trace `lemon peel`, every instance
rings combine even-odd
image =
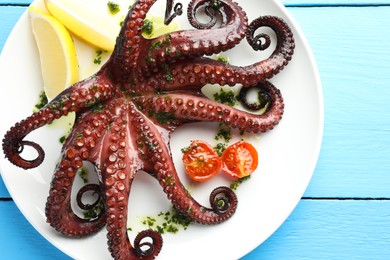
[[[82,40],[100,49],[111,52],[114,48],[116,40],[120,30],[120,26],[117,18],[94,7],[94,3],[86,0],[82,1],[76,0],[45,0],[45,5],[49,12],[55,17],[72,33]]]
[[[56,19],[44,11],[33,6],[29,6],[29,12],[32,29],[37,45],[39,52],[41,66],[41,70],[45,94],[50,101],[66,88],[70,86],[78,81],[78,63],[77,56],[73,41],[69,33],[63,25]]]

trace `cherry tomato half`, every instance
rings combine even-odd
[[[257,168],[258,164],[258,154],[255,148],[249,143],[244,141],[240,141],[229,146],[225,149],[221,156],[222,166],[222,171],[234,178],[241,178],[250,175]]]
[[[221,167],[221,161],[217,153],[212,146],[205,142],[200,140],[196,140],[191,142],[190,146],[184,149],[183,150],[183,155],[182,159],[186,172],[190,178],[196,181],[203,182],[211,178],[216,175],[219,171]]]

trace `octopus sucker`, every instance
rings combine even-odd
[[[237,209],[238,199],[235,193],[228,187],[217,187],[210,192],[209,205],[201,205],[184,187],[171,157],[170,136],[175,129],[187,123],[203,121],[220,122],[244,132],[262,133],[274,128],[283,117],[284,105],[281,91],[268,80],[287,66],[292,58],[295,46],[293,33],[284,19],[273,16],[260,16],[250,22],[241,6],[231,0],[191,0],[186,8],[187,19],[193,28],[174,32],[152,39],[142,37],[142,28],[146,15],[157,0],[137,0],[129,11],[119,34],[113,54],[96,74],[69,87],[41,109],[12,126],[3,138],[2,147],[6,158],[16,166],[26,169],[38,167],[46,157],[41,146],[33,141],[24,140],[29,133],[71,112],[76,112],[76,121],[62,148],[60,158],[54,172],[45,209],[47,223],[64,235],[72,237],[86,236],[97,232],[105,226],[107,230],[108,247],[113,259],[154,259],[163,248],[163,237],[154,230],[143,230],[131,242],[127,233],[127,220],[132,208],[128,204],[134,177],[140,172],[146,172],[159,183],[167,198],[180,212],[199,224],[220,224],[231,218]],[[207,98],[201,91],[206,84],[213,84],[233,86],[240,84],[244,88],[260,87],[267,99],[267,107],[264,113],[248,112]],[[264,26],[272,29],[276,36],[276,48],[268,58],[246,66],[238,66],[204,56],[232,49],[238,44],[247,44],[255,51],[261,51],[269,46],[272,38],[257,31]],[[86,163],[92,163],[99,180],[99,184],[88,184],[77,192],[77,205],[81,210],[89,209],[100,203],[104,207],[95,218],[86,219],[77,215],[71,205],[72,188],[77,172]],[[182,3],[167,0],[165,23],[169,23],[184,11]],[[96,201],[91,205],[83,205],[82,198],[88,191],[96,195]],[[36,158],[26,160],[22,150],[29,146],[37,152]],[[208,22],[202,23],[197,19],[201,11],[210,18]]]

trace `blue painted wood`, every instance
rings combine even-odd
[[[243,258],[243,260],[269,260],[273,259],[294,260],[300,259],[310,260],[314,259],[319,260],[344,260],[349,259],[360,260],[381,260],[390,259],[390,201],[342,201],[338,200],[328,201],[321,201],[305,200],[301,201],[293,213],[283,225],[267,241]]]
[[[11,197],[4,183],[2,178],[1,177],[0,175],[0,198],[7,199],[5,198],[9,198]]]
[[[0,201],[0,228],[1,232],[0,239],[0,245],[1,259],[47,259],[68,260],[71,258],[68,257],[59,250],[53,246],[40,235],[27,221],[19,211],[12,201]]]
[[[26,9],[26,7],[4,6],[0,6],[0,26],[1,24],[0,31],[0,51],[1,51],[8,36],[12,30],[12,29],[17,21]]]
[[[388,114],[390,110],[390,89],[387,84],[390,80],[390,35],[385,33],[390,22],[390,7],[352,8],[321,8],[288,8],[301,26],[313,50],[319,69],[323,86],[325,109],[325,123],[323,143],[319,161],[313,178],[304,196],[317,197],[390,197],[390,118]],[[365,21],[360,24],[355,21]]]

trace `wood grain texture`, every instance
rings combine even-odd
[[[0,245],[1,259],[40,259],[44,260],[47,259],[68,260],[69,258],[59,250],[52,245],[39,234],[22,215],[17,208],[13,201],[0,201],[0,228],[1,232],[0,241]]]
[[[390,80],[390,35],[385,33],[390,25],[390,7],[375,7],[363,8],[359,7],[347,8],[321,7],[323,8],[288,8],[301,26],[313,50],[319,69],[323,86],[325,110],[325,120],[324,137],[319,161],[314,176],[304,196],[317,197],[390,197],[390,118],[388,114],[390,110],[390,88],[388,87]]]
[[[14,6],[0,6],[0,27],[1,25],[0,34],[0,51],[1,51],[3,47],[5,42],[16,23],[20,17],[26,9],[26,7]]]
[[[273,259],[294,260],[323,260],[344,260],[349,259],[360,260],[381,260],[390,259],[390,201],[341,201],[337,200],[323,201],[303,200],[284,224],[268,240],[245,257],[243,260],[269,260]]]

